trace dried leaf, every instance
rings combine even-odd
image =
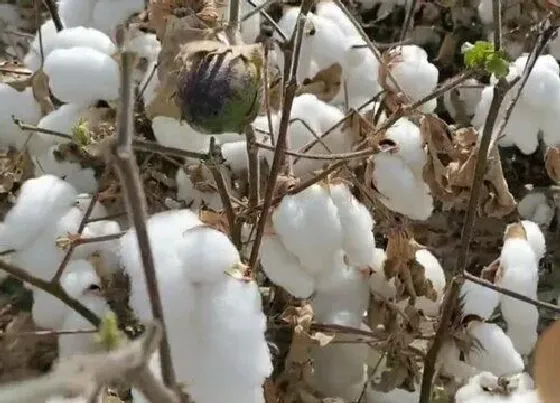
[[[332,341],[334,340],[335,336],[335,334],[328,334],[320,332],[315,332],[310,336],[312,340],[318,342],[321,348],[327,345]]]
[[[212,228],[229,235],[229,222],[225,213],[223,212],[217,212],[210,210],[201,210],[199,213],[199,218],[203,223]]]
[[[316,73],[313,78],[304,80],[302,86],[297,91],[295,96],[308,93],[314,94],[319,99],[325,102],[329,102],[333,100],[341,90],[342,82],[342,67],[339,63],[335,63],[330,66]]]
[[[547,148],[545,156],[545,165],[547,173],[551,179],[558,183],[560,180],[560,146],[551,146]]]
[[[40,69],[33,75],[32,80],[32,87],[33,93],[35,100],[39,103],[43,117],[55,109],[50,97],[49,80],[47,75]]]

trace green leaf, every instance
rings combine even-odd
[[[500,78],[507,76],[509,69],[509,63],[506,54],[502,51],[495,51],[493,43],[485,41],[477,41],[473,46],[464,53],[464,61],[466,66],[471,69],[483,69],[495,75]]]
[[[98,333],[96,335],[96,342],[102,346],[104,350],[109,351],[116,349],[124,339],[125,337],[119,329],[118,326],[118,321],[117,317],[113,312],[109,312],[106,316],[103,317],[99,329]]]
[[[86,119],[80,118],[78,124],[72,128],[72,136],[75,143],[83,147],[90,145],[92,142],[90,133],[89,128],[89,123]]]
[[[486,63],[486,70],[494,75],[499,78],[502,78],[506,77],[509,71],[509,63],[498,55],[498,53],[495,53],[488,56]]]

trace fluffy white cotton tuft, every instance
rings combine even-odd
[[[199,152],[208,152],[210,141],[210,136],[199,133],[186,123],[179,122],[178,120],[172,118],[161,116],[156,116],[152,121],[152,128],[157,141],[164,146],[179,148],[190,151]],[[197,161],[193,159],[189,162],[194,163]]]
[[[287,249],[292,253],[313,273],[327,272],[333,269],[342,245],[342,227],[336,206],[331,199],[327,190],[320,185],[314,184],[298,194],[286,196],[272,214],[272,218],[274,229]]]
[[[65,29],[68,28],[80,26],[91,26],[91,18],[92,12],[97,0],[60,0],[58,4],[59,14],[62,20]]]
[[[555,211],[548,203],[546,195],[542,192],[531,192],[524,196],[523,199],[518,202],[517,207],[519,214],[523,219],[533,221],[538,224],[548,226],[554,217]]]
[[[470,315],[476,315],[485,320],[489,319],[495,309],[499,304],[499,295],[496,291],[472,282],[467,279],[463,284],[461,289],[462,307],[463,317]]]
[[[387,138],[393,140],[399,147],[397,154],[410,168],[416,177],[421,178],[422,176],[423,169],[427,159],[426,152],[424,149],[424,141],[419,128],[409,120],[405,118],[400,118],[396,123],[387,130],[386,135]]]
[[[25,66],[34,72],[40,69],[42,63],[41,46],[41,42],[39,38],[39,32],[37,32],[30,46],[29,52],[25,56],[23,61]],[[43,48],[43,54],[51,49],[51,45],[57,33],[54,24],[52,20],[49,20],[41,25],[40,29]]]
[[[365,267],[369,266],[374,257],[375,249],[375,241],[372,230],[373,230],[374,221],[366,207],[357,200],[351,193],[347,185],[343,184],[330,185],[330,194],[333,201],[337,208],[341,224],[342,230],[343,240],[342,244],[350,266]]]
[[[454,102],[455,98],[463,109],[465,117],[469,119],[473,117],[475,113],[477,105],[478,105],[482,97],[483,86],[477,79],[468,79],[459,87],[444,93],[444,105],[447,110],[454,119],[458,119],[458,109]]]
[[[415,306],[419,309],[421,309],[425,315],[434,316],[438,314],[440,306],[443,300],[444,290],[446,283],[445,275],[443,269],[438,261],[430,251],[426,249],[419,249],[415,255],[416,260],[424,269],[425,278],[431,281],[437,296],[435,301],[423,296],[417,298]]]
[[[180,168],[177,172],[175,177],[177,186],[177,199],[184,201],[190,209],[197,210],[204,206],[212,210],[217,211],[221,210],[223,206],[220,195],[215,187],[205,186],[197,186],[193,178],[197,178],[197,172],[192,173],[192,169],[196,170],[207,171],[207,167],[202,165]],[[231,190],[230,176],[223,175],[224,181],[227,189]],[[208,182],[215,183],[212,179],[208,178]],[[206,176],[210,177],[211,175],[208,171]],[[224,170],[225,166],[220,168]]]
[[[536,256],[537,260],[541,259],[545,256],[546,250],[546,242],[545,237],[543,233],[539,227],[537,223],[527,220],[523,220],[521,223],[526,232],[527,239]]]
[[[301,264],[297,257],[292,254],[286,249],[277,236],[264,236],[261,244],[260,253],[261,264],[268,278],[274,283],[284,288],[291,294],[298,298],[307,298],[313,293],[315,282],[311,276]]]
[[[92,10],[92,26],[109,35],[114,35],[117,25],[123,23],[131,16],[142,11],[145,6],[145,2],[142,0],[98,0]]]
[[[0,144],[7,146],[12,146],[20,150],[27,140],[31,133],[22,131],[13,121],[13,117],[27,124],[36,125],[39,121],[41,117],[41,109],[34,97],[32,88],[28,88],[20,92],[5,83],[0,83],[0,125],[2,129],[0,133]]]
[[[97,100],[105,100],[110,101],[118,98],[119,82],[119,70],[118,63],[108,55],[97,50],[82,46],[69,49],[58,49],[51,52],[45,61],[44,71],[49,77],[49,84],[54,96],[65,102],[73,102],[86,105]]]

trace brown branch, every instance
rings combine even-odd
[[[24,282],[44,291],[49,294],[55,297],[81,315],[93,325],[97,327],[100,323],[100,318],[96,315],[88,308],[75,299],[69,296],[61,286],[31,275],[25,270],[19,267],[10,264],[0,260],[0,269],[5,271],[10,275]]]
[[[460,295],[462,280],[460,276],[465,270],[467,260],[482,187],[483,179],[485,173],[489,147],[495,123],[504,97],[511,86],[502,78],[494,88],[493,97],[478,148],[477,159],[471,188],[470,197],[461,236],[461,246],[459,251],[453,279],[444,299],[442,313],[433,343],[426,356],[419,403],[429,403],[431,399],[433,379],[438,354],[445,340],[451,319]]]
[[[132,72],[135,55],[129,51],[121,51],[121,68],[120,105],[118,119],[117,144],[111,148],[111,159],[117,171],[123,191],[130,223],[134,226],[152,310],[153,317],[161,323],[163,327],[160,349],[161,366],[163,379],[167,386],[172,387],[175,383],[171,354],[166,335],[166,329],[163,311],[157,280],[155,266],[146,224],[146,202],[132,146],[132,140],[134,136],[134,128],[133,124],[134,106],[132,92]],[[118,46],[122,50],[125,34],[125,29],[121,27],[117,36]]]
[[[353,152],[334,154],[308,154],[294,151],[284,150],[286,155],[294,156],[305,159],[324,160],[345,160],[360,159],[365,158],[372,155],[376,153],[376,151],[370,148],[369,149]],[[257,147],[270,150],[275,151],[277,147],[268,144],[257,142],[256,145]]]
[[[74,251],[78,244],[72,242],[64,257],[59,266],[55,274],[51,280],[52,283],[59,283],[62,275],[71,258]],[[77,233],[80,235],[82,234],[93,211],[95,205],[98,199],[98,195],[96,192],[92,197],[85,213],[80,222]]]
[[[96,333],[99,331],[96,329],[77,329],[75,330],[40,330],[25,332],[7,332],[3,333],[3,337],[19,338],[20,337],[37,337],[54,336],[67,335],[90,334]]]
[[[274,130],[271,113],[270,89],[269,68],[269,51],[268,47],[265,47],[265,60],[263,70],[263,83],[264,89],[265,105],[269,134],[271,142],[274,146],[275,143]]]
[[[257,205],[259,201],[259,165],[258,148],[255,133],[252,125],[248,125],[245,131],[246,137],[248,161],[248,180],[249,184],[248,197],[248,205],[249,209],[254,209]]]
[[[258,11],[267,21],[267,22],[271,24],[275,30],[281,37],[285,43],[288,39],[286,35],[274,20],[266,11],[262,10]],[[245,0],[245,1],[255,8],[258,7],[252,0]]]
[[[465,271],[462,276],[466,279],[487,288],[493,289],[494,290],[501,294],[506,295],[519,300],[527,303],[534,306],[550,310],[556,313],[560,313],[560,306],[540,301],[537,300],[502,287],[496,285],[484,279],[475,276]]]
[[[257,270],[257,263],[261,241],[264,234],[265,227],[269,211],[272,206],[272,202],[278,176],[283,165],[284,165],[287,135],[291,111],[297,87],[296,73],[298,68],[299,58],[302,43],[306,17],[314,2],[313,0],[303,0],[300,12],[292,38],[291,37],[292,46],[289,75],[285,82],[282,113],[279,130],[276,148],[266,188],[263,207],[257,225],[255,240],[251,252],[249,263],[249,269],[254,277]]]
[[[54,25],[57,32],[59,32],[63,30],[63,25],[60,18],[57,7],[53,0],[43,0],[51,16]]]

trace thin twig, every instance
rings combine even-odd
[[[484,279],[475,276],[467,272],[463,272],[463,277],[467,280],[471,281],[484,287],[492,289],[496,291],[501,294],[506,295],[519,300],[527,303],[534,306],[545,309],[550,310],[556,313],[560,313],[560,306],[540,301],[521,294],[519,294],[508,289],[495,285]]]
[[[39,44],[41,60],[40,68],[42,69],[44,64],[45,55],[44,54],[43,39],[43,35],[41,27],[41,21],[40,0],[34,0],[34,9],[35,25],[36,27],[39,40]]]
[[[53,336],[68,335],[91,334],[99,332],[94,328],[92,329],[87,329],[65,330],[40,330],[25,332],[6,332],[1,335],[4,337],[18,338],[21,337],[40,337]]]
[[[297,72],[303,37],[303,33],[306,20],[306,16],[313,4],[313,0],[303,0],[298,18],[292,39],[292,47],[291,60],[288,80],[285,82],[282,113],[276,147],[269,177],[266,188],[263,207],[257,225],[255,241],[252,247],[249,263],[249,270],[255,275],[261,240],[263,236],[269,211],[272,206],[272,202],[278,176],[285,159],[286,142],[290,116],[293,102],[297,88],[296,72]]]
[[[75,299],[69,296],[61,286],[31,275],[27,271],[23,269],[0,260],[0,270],[3,270],[12,276],[30,285],[42,290],[55,297],[81,315],[93,325],[97,327],[100,322],[100,318],[96,315],[88,308]]]
[[[73,253],[78,244],[72,242],[57,270],[51,281],[51,282],[55,283],[59,283],[61,277],[72,256]],[[86,226],[96,204],[98,199],[98,195],[99,194],[95,193],[90,200],[88,207],[82,218],[78,228],[77,234],[81,236]]]
[[[57,7],[53,0],[43,0],[51,16],[54,25],[57,32],[59,32],[63,30],[63,25],[60,18]]]
[[[403,24],[400,35],[400,41],[403,42],[405,41],[409,29],[410,29],[412,18],[414,15],[417,0],[413,0],[411,1],[409,0],[407,3],[406,15]]]
[[[265,47],[265,58],[263,70],[263,81],[264,89],[265,105],[267,120],[268,128],[270,135],[272,145],[275,145],[275,141],[274,130],[271,111],[270,96],[270,91],[269,84],[270,86],[269,71],[269,51],[268,47]]]
[[[500,51],[502,47],[502,31],[501,26],[502,28],[501,11],[501,0],[492,0],[492,5],[493,27],[493,37],[494,51]]]
[[[167,386],[173,387],[175,383],[171,354],[166,335],[166,329],[163,311],[157,280],[155,266],[146,223],[146,202],[132,146],[132,141],[134,134],[133,118],[134,112],[134,106],[132,92],[132,72],[135,55],[129,51],[121,51],[120,106],[118,118],[118,129],[116,146],[111,149],[111,158],[118,174],[126,203],[129,221],[134,226],[152,310],[153,317],[161,323],[163,328],[160,350],[161,367],[163,380]],[[121,50],[123,45],[125,33],[121,28],[118,45]]]
[[[246,137],[248,161],[248,180],[249,184],[248,195],[248,205],[249,209],[254,209],[257,205],[259,201],[259,163],[258,150],[255,133],[252,125],[248,125],[245,131]]]
[[[250,11],[242,17],[241,18],[241,22],[243,22],[247,20],[253,16],[254,15],[261,12],[261,10],[265,10],[269,6],[278,2],[278,0],[267,0],[267,1],[260,5],[256,7],[252,10]]]
[[[452,316],[460,294],[461,280],[458,276],[464,272],[466,264],[481,192],[488,154],[489,147],[495,123],[504,97],[511,86],[502,78],[494,88],[493,98],[489,110],[478,149],[477,158],[466,215],[461,236],[461,246],[454,272],[455,276],[444,300],[441,316],[434,341],[426,356],[419,403],[429,403],[431,398],[433,378],[438,354],[444,342]]]
[[[266,11],[262,10],[259,10],[260,14],[272,25],[275,30],[280,36],[285,43],[288,39],[286,35],[274,20]],[[259,7],[251,0],[246,0],[250,5],[254,7]]]
[[[284,153],[287,155],[298,157],[303,159],[326,160],[345,160],[360,159],[365,158],[372,155],[376,153],[376,151],[370,148],[369,149],[353,152],[334,154],[310,154],[287,150]],[[260,148],[266,149],[274,151],[278,148],[268,144],[257,142],[256,145]]]

